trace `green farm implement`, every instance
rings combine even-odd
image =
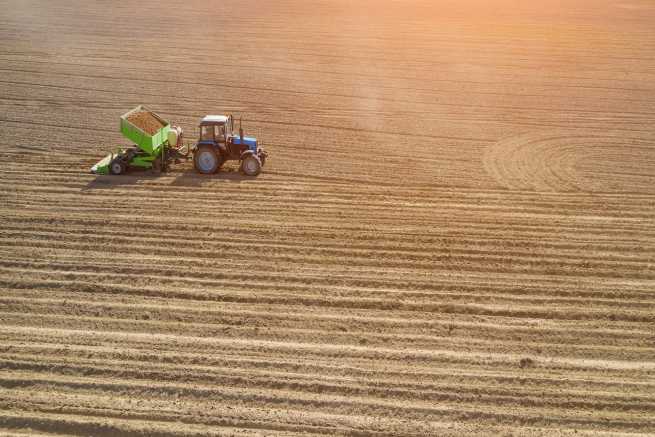
[[[120,131],[124,137],[134,143],[135,147],[122,148],[108,155],[92,167],[91,172],[95,174],[121,174],[133,168],[150,169],[156,172],[165,171],[172,161],[189,158],[190,147],[183,144],[182,137],[182,129],[176,126],[172,126],[168,121],[143,106],[139,106],[120,116]]]

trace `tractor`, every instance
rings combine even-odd
[[[226,161],[237,159],[240,163],[240,171],[249,176],[255,176],[259,174],[266,161],[267,154],[265,150],[258,145],[256,138],[245,136],[239,118],[239,132],[237,136],[234,132],[234,118],[230,115],[207,115],[201,121],[199,127],[200,133],[198,141],[192,150],[195,169],[202,174],[212,174],[219,170]]]
[[[196,144],[192,147],[183,141],[183,131],[146,107],[140,105],[120,117],[120,130],[123,136],[134,144],[133,148],[121,148],[102,159],[91,168],[93,174],[108,174],[119,175],[133,169],[149,169],[156,173],[168,170],[170,165],[190,158],[190,152],[193,152],[194,167],[201,174],[214,174],[227,160],[240,160],[240,171],[250,176],[258,175],[266,160],[267,154],[254,137],[245,137],[239,120],[239,135],[234,135],[234,118],[230,115],[207,115],[200,121],[200,137]]]

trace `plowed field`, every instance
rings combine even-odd
[[[0,405],[0,434],[17,435],[416,435],[653,435],[655,429],[655,3],[646,0],[444,1],[164,1],[0,0]],[[271,154],[259,178],[242,177],[233,162],[215,176],[201,177],[187,161],[161,176],[135,172],[124,176],[93,176],[88,169],[123,142],[118,129],[120,115],[142,103],[184,129],[187,141],[198,137],[197,123],[204,114],[241,114],[246,133],[258,137]]]

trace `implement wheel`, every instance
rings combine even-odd
[[[243,173],[249,176],[257,176],[261,171],[262,164],[260,160],[257,156],[253,155],[247,155],[243,160],[241,165],[241,169]]]
[[[151,171],[154,175],[158,175],[161,174],[162,170],[161,159],[159,158],[153,159]]]
[[[109,169],[111,174],[116,175],[118,175],[123,174],[126,170],[126,165],[122,159],[118,158],[119,159],[114,159],[110,165]]]
[[[202,146],[196,150],[194,154],[194,166],[199,173],[204,174],[211,174],[215,173],[220,166],[221,162],[221,157],[217,153],[213,147],[209,146]]]

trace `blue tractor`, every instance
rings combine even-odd
[[[240,164],[240,171],[249,176],[255,176],[259,174],[266,161],[267,153],[258,144],[256,138],[244,136],[239,119],[239,132],[237,136],[234,132],[234,118],[230,115],[207,115],[200,121],[200,138],[193,149],[194,167],[200,174],[214,174],[227,160],[238,160]]]

